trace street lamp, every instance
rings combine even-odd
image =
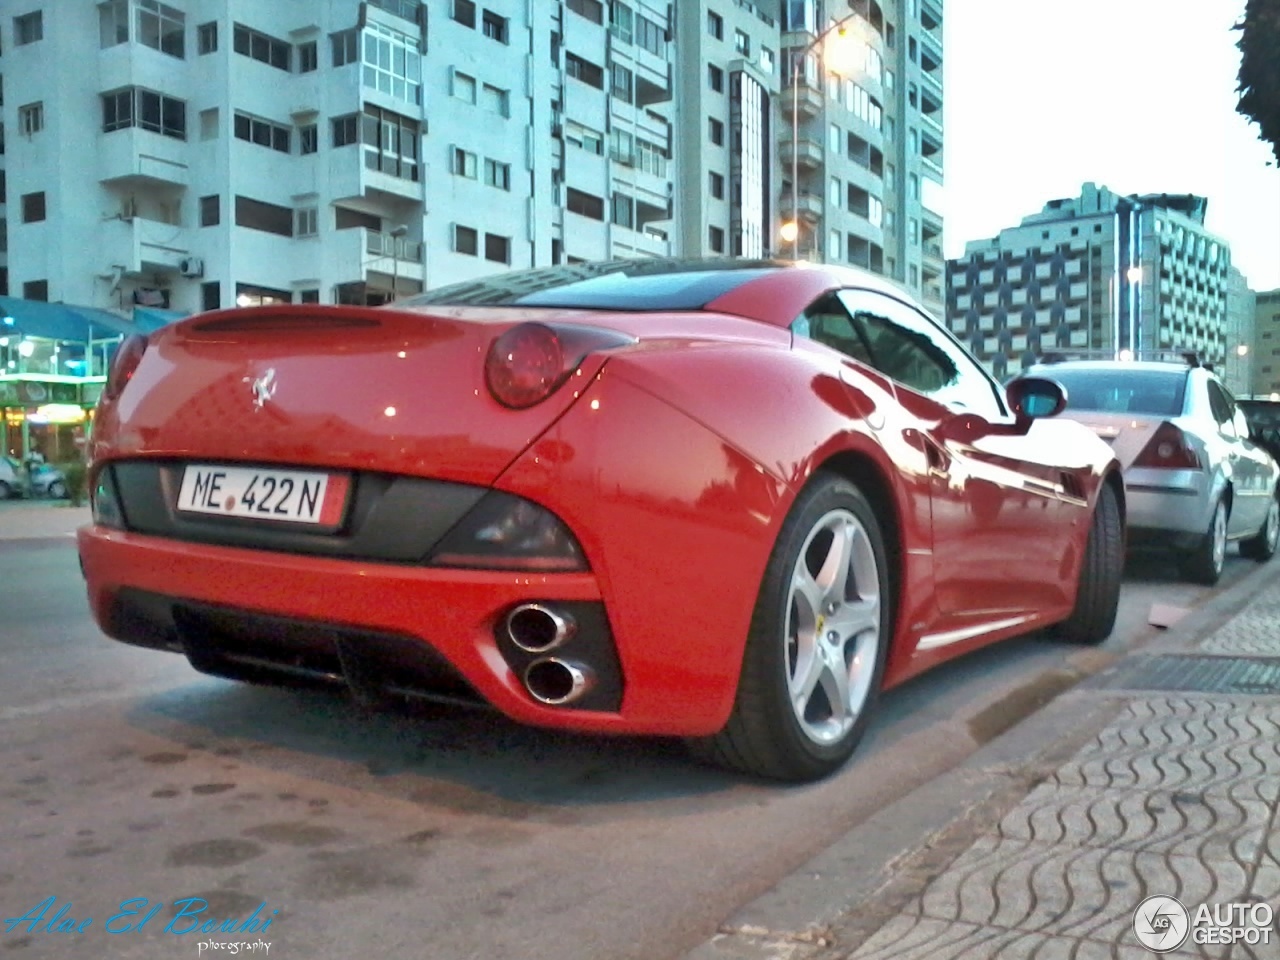
[[[783,241],[791,243],[793,260],[799,260],[798,247],[799,228],[798,217],[798,176],[799,120],[798,116],[799,84],[806,57],[829,37],[834,34],[842,38],[848,35],[848,23],[858,15],[850,13],[818,33],[812,41],[797,54],[793,54],[791,79],[793,95],[792,111],[791,220],[783,224],[780,231]],[[821,61],[819,61],[819,84],[821,84]]]
[[[392,303],[398,298],[398,263],[399,257],[398,253],[401,240],[408,232],[408,225],[401,224],[392,228],[389,233],[391,240],[391,255],[393,263],[392,284]]]

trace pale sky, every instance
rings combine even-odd
[[[1074,0],[1068,5],[1038,0],[944,0],[945,245],[947,257],[960,256],[967,241],[992,237],[1055,198],[1078,196],[1082,182],[1091,181],[1120,193],[1194,193],[1208,198],[1206,227],[1229,242],[1233,261],[1256,291],[1280,288],[1280,173],[1256,126],[1235,112],[1239,33],[1230,29],[1242,14],[1245,0]]]

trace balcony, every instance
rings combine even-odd
[[[937,75],[940,80],[943,61],[942,54],[942,47],[939,39],[926,31],[920,37],[920,64],[923,72],[927,75]]]
[[[174,224],[133,217],[108,219],[100,223],[95,255],[103,259],[103,267],[122,268],[125,276],[157,272],[178,272],[181,262],[190,252],[188,231]]]
[[[933,0],[920,0],[920,16],[922,25],[928,33],[940,39],[943,25],[941,4]]]
[[[796,111],[802,119],[810,119],[822,113],[824,102],[823,92],[804,76],[800,78],[798,84],[794,83],[794,78],[789,74],[785,79],[785,89],[780,98],[781,106],[785,116],[789,117]]]
[[[671,244],[665,232],[653,227],[643,227],[639,231],[615,226],[612,235],[612,244],[611,257],[669,257],[671,253]]]
[[[338,276],[358,277],[368,291],[391,292],[393,285],[398,295],[421,291],[425,282],[425,253],[423,243],[404,237],[394,237],[387,233],[359,227],[335,231],[332,235],[334,239],[334,269]]]
[[[824,212],[824,200],[823,195],[802,191],[795,197],[789,191],[783,194],[780,205],[783,217],[788,220],[802,220],[811,225],[815,224],[821,220]]]
[[[799,168],[807,171],[817,169],[822,166],[824,154],[822,142],[809,138],[802,138],[798,143],[789,137],[780,143],[780,161],[789,168],[794,162]]]
[[[188,187],[190,178],[186,142],[154,132],[134,127],[114,131],[98,138],[99,181],[105,185],[158,185]]]

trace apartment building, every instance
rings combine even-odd
[[[1253,359],[1251,367],[1251,394],[1280,399],[1280,289],[1255,293],[1254,337],[1251,352]]]
[[[780,228],[789,219],[800,224],[799,256],[864,266],[888,274],[940,308],[940,217],[925,204],[941,183],[941,0],[790,0],[784,3],[741,0],[558,0],[548,3],[511,0],[323,0],[269,4],[254,0],[0,0],[0,202],[0,294],[126,311],[136,305],[182,311],[277,302],[379,303],[429,287],[519,267],[617,257],[680,255],[789,256]]]
[[[1123,196],[1086,182],[1079,197],[1054,200],[994,238],[967,243],[964,256],[947,262],[947,316],[950,327],[999,378],[1025,367],[1044,353],[1063,350],[1108,352],[1118,356],[1191,349],[1222,370],[1227,347],[1228,244],[1203,228],[1207,200],[1193,195],[1148,194]]]

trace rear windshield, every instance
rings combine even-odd
[[[1063,367],[1042,368],[1038,373],[1062,383],[1068,394],[1067,409],[1165,416],[1179,416],[1183,411],[1187,378],[1187,370],[1146,370],[1118,365],[1107,369],[1075,369]]]
[[[774,261],[710,259],[704,260],[630,260],[577,264],[533,270],[511,271],[468,282],[449,285],[397,302],[396,306],[437,304],[499,306],[524,306],[635,311],[697,310],[738,286],[782,268]]]

